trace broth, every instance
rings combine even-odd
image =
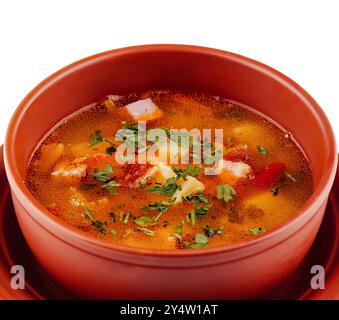
[[[253,237],[257,237],[286,220],[302,206],[312,193],[312,176],[308,161],[288,134],[268,120],[247,108],[221,98],[202,94],[170,91],[154,91],[122,96],[108,96],[101,101],[83,109],[59,124],[41,144],[33,155],[27,170],[26,184],[36,198],[55,216],[83,233],[118,244],[151,249],[193,249],[220,246]],[[171,129],[196,129],[201,132],[205,129],[223,129],[223,143],[217,146],[213,141],[189,138],[189,164],[174,164],[147,156],[148,162],[140,164],[121,164],[116,156],[119,147],[128,140],[137,148],[135,152],[146,153],[152,149],[150,141],[138,146],[134,144],[138,132],[137,121],[144,121],[149,129],[162,127],[168,136]],[[223,151],[222,158],[216,160],[216,164],[194,164],[192,150],[195,144],[208,147],[215,156],[217,147]],[[116,133],[121,128],[127,129],[132,138],[118,141]],[[179,149],[184,140],[168,140]],[[214,175],[206,175],[205,167],[211,167]],[[170,144],[166,154],[173,150]],[[185,158],[181,152],[177,159]]]

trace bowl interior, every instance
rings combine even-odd
[[[334,175],[337,161],[334,136],[327,118],[317,104],[305,91],[292,81],[273,69],[244,57],[218,50],[191,46],[173,45],[153,45],[149,46],[132,47],[106,52],[82,60],[64,68],[40,83],[23,101],[17,110],[10,124],[5,146],[9,169],[25,194],[30,192],[21,184],[25,177],[27,165],[38,143],[57,123],[80,108],[96,101],[109,94],[120,94],[144,90],[167,89],[198,91],[227,98],[249,106],[269,117],[290,132],[302,148],[310,162],[313,171],[314,193],[328,194]],[[314,201],[315,195],[308,201]]]

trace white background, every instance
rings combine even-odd
[[[39,82],[53,72],[67,64],[89,55],[107,50],[131,45],[155,43],[178,43],[199,45],[213,47],[239,53],[265,63],[288,75],[302,86],[318,101],[329,117],[337,137],[339,137],[339,83],[338,79],[339,67],[339,0],[307,1],[296,0],[272,1],[256,0],[212,1],[187,0],[155,1],[102,1],[74,1],[0,0],[0,145],[4,139],[7,125],[11,115],[22,98]]]

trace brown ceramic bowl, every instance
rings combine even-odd
[[[87,58],[68,66],[49,77],[31,91],[17,109],[10,123],[5,145],[5,163],[16,212],[23,233],[33,253],[49,273],[66,288],[81,297],[130,299],[137,298],[212,298],[257,298],[266,296],[295,270],[309,249],[319,229],[335,174],[337,161],[335,139],[328,120],[318,105],[302,88],[282,74],[260,63],[232,53],[201,47],[178,45],[146,45],[110,51]],[[266,115],[292,133],[304,151],[313,168],[314,193],[304,206],[284,223],[267,233],[254,239],[216,248],[182,251],[158,251],[133,248],[110,244],[100,240],[87,237],[55,218],[36,200],[25,186],[24,181],[27,165],[37,145],[51,128],[70,113],[109,94],[117,94],[150,89],[174,89],[200,91],[214,95],[219,95],[245,104]]]

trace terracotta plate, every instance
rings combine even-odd
[[[4,169],[2,147],[0,149],[0,205],[0,299],[70,299],[75,298],[59,286],[44,270],[35,259],[25,241],[18,225],[12,204],[9,188]],[[335,183],[330,195],[329,203],[327,209],[320,231],[308,255],[300,267],[291,278],[287,279],[283,286],[277,289],[269,299],[339,299],[339,210],[337,200],[339,197],[339,173],[337,172]],[[322,265],[325,269],[325,290],[312,290],[310,287],[310,280],[313,275],[310,272],[312,265]],[[24,290],[13,290],[10,285],[12,275],[10,271],[12,265],[22,265],[25,269],[25,283],[26,285]]]

